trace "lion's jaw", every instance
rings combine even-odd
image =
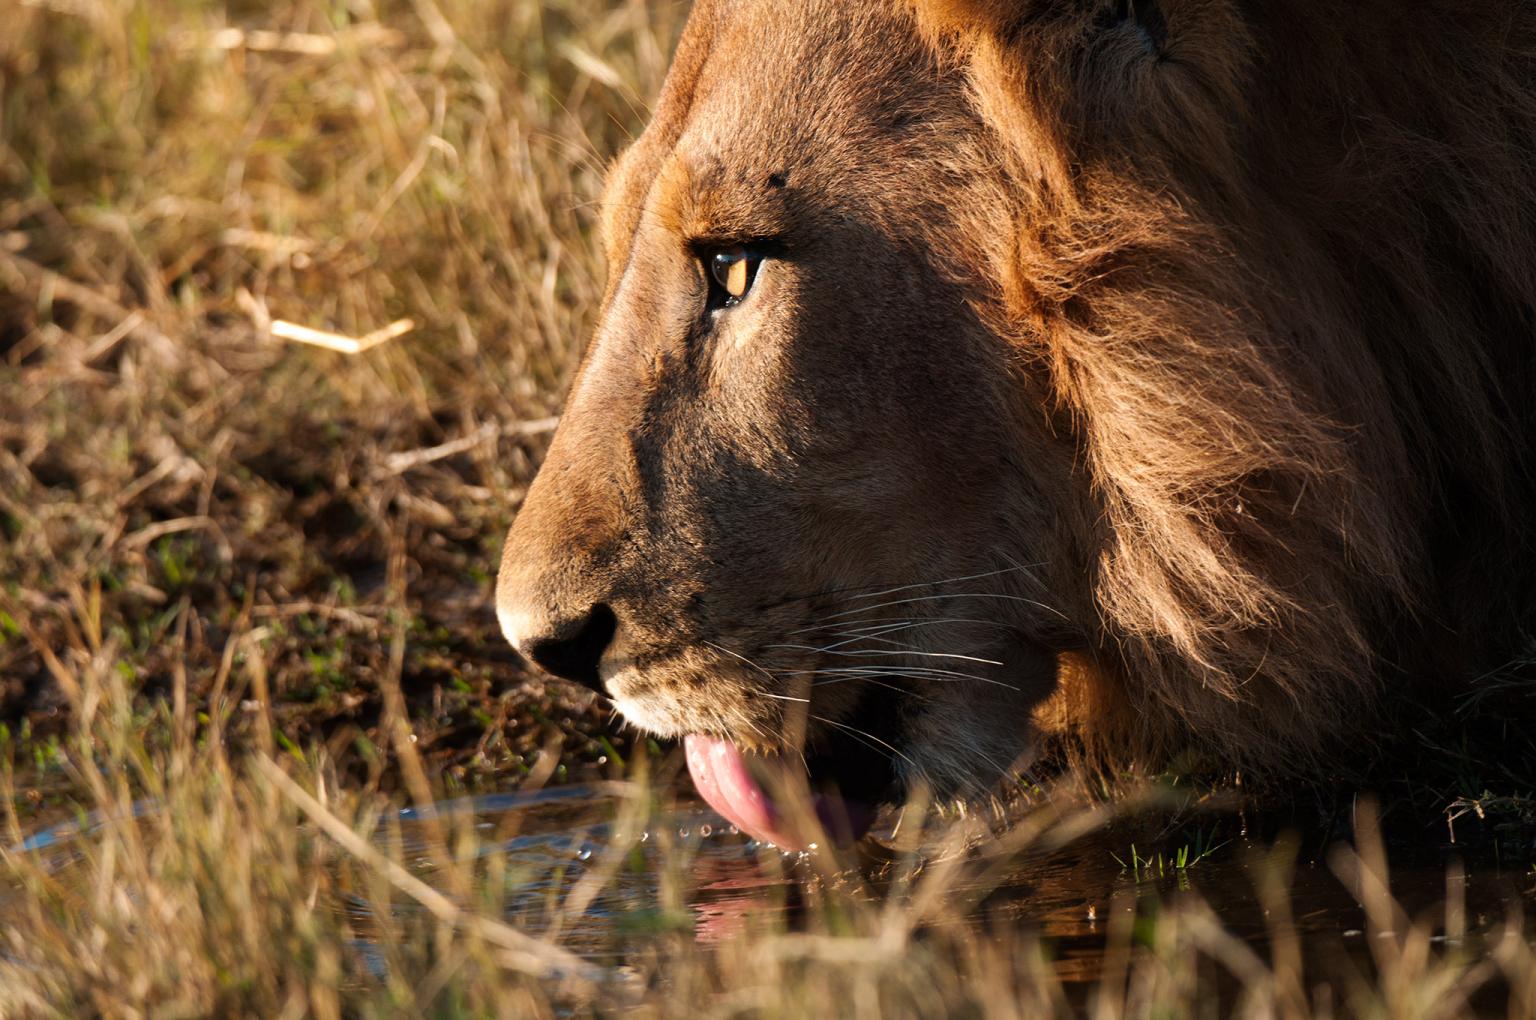
[[[972,185],[960,171],[974,126],[957,81],[944,78],[906,21],[870,14],[855,33],[824,12],[789,18],[771,4],[708,19],[695,15],[651,127],[611,174],[604,222],[611,277],[605,307],[549,453],[507,540],[497,593],[499,619],[515,647],[548,670],[602,690],[634,725],[661,736],[726,738],[735,747],[808,763],[812,784],[840,784],[849,798],[883,801],[923,782],[943,796],[981,792],[1028,755],[1031,709],[1051,691],[1055,651],[1074,633],[1056,599],[1062,522],[1073,516],[1043,494],[1065,489],[1072,454],[1043,422],[1044,393],[975,309],[987,282],[963,279],[963,227],[946,217],[946,194]],[[764,255],[749,293],[734,307],[709,309],[708,252],[743,244]]]

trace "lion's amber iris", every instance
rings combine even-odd
[[[709,268],[715,282],[725,292],[725,305],[734,304],[746,296],[754,281],[759,260],[740,248],[715,253],[709,260]]]

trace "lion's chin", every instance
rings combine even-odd
[[[821,781],[817,791],[811,791],[805,771],[791,767],[779,756],[745,752],[727,739],[693,733],[684,740],[688,768],[698,793],[718,813],[753,838],[786,850],[815,849],[822,838],[843,844],[855,842],[866,833],[876,817],[883,789],[877,789],[864,768],[844,775],[854,780],[848,788]],[[817,782],[823,769],[834,764],[821,757],[810,758],[811,780]]]

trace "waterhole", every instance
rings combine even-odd
[[[430,885],[441,878],[433,843],[445,830],[467,872],[497,883],[507,921],[532,934],[550,934],[597,966],[623,969],[629,949],[656,932],[686,932],[704,946],[719,946],[765,920],[794,931],[815,889],[843,881],[870,902],[898,894],[942,852],[933,845],[900,856],[880,846],[841,873],[813,854],[788,854],[748,838],[702,804],[687,798],[650,810],[638,825],[622,797],[603,785],[572,784],[532,792],[483,795],[399,810],[380,819],[373,843]],[[1276,861],[1273,841],[1252,836],[1242,815],[1217,813],[1175,825],[1143,819],[1121,820],[1048,852],[1027,850],[979,884],[960,881],[946,892],[979,932],[1008,924],[1040,938],[1061,981],[1084,988],[1102,976],[1118,923],[1124,940],[1182,897],[1197,897],[1212,908],[1225,930],[1266,955],[1277,921],[1260,891]],[[1449,894],[1456,899],[1459,933],[1436,922],[1434,939],[1478,939],[1502,929],[1536,902],[1536,876],[1528,855],[1497,850],[1469,855],[1453,843],[1388,842],[1391,894],[1408,922],[1432,912],[1442,917]],[[1370,971],[1370,938],[1391,934],[1372,930],[1366,912],[1330,863],[1330,841],[1288,838],[1286,928],[1295,934],[1310,972],[1336,970],[1341,961]],[[21,847],[64,877],[79,860],[80,837],[103,823],[98,816],[85,815],[34,829]],[[362,894],[342,893],[333,907],[347,913],[361,935],[355,948],[370,969],[383,974],[388,962],[371,950],[367,935],[375,909]],[[561,909],[587,878],[579,914]],[[143,801],[132,810],[142,817],[159,809]],[[395,902],[393,910],[421,909]]]

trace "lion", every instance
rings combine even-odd
[[[692,11],[649,126],[612,168],[601,207],[609,284],[557,432],[506,542],[495,601],[505,636],[539,668],[602,692],[634,727],[683,742],[698,792],[745,831],[785,846],[806,842],[769,779],[801,776],[820,816],[858,834],[875,808],[919,789],[963,802],[1057,754],[1150,772],[1178,759],[1255,779],[1326,775],[1343,751],[1380,742],[1401,704],[1441,706],[1515,653],[1533,621],[1532,437],[1536,435],[1536,9],[1515,0],[1256,4],[1227,0],[700,0]]]

